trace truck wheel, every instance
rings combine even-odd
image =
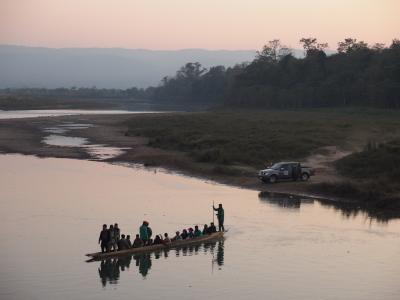
[[[302,173],[301,178],[302,181],[308,181],[310,176],[309,175],[308,173]]]
[[[269,180],[270,184],[271,182],[272,184],[277,182],[277,177],[275,175],[271,175],[273,176],[270,176]]]

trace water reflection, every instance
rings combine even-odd
[[[143,254],[134,256],[135,261],[136,263],[136,267],[138,267],[139,273],[144,277],[146,277],[152,265],[151,256],[151,254],[147,253],[148,254]],[[160,257],[161,256],[156,256],[155,259],[159,259]]]
[[[298,209],[300,208],[302,204],[312,204],[314,203],[314,199],[309,198],[302,196],[285,194],[283,193],[277,193],[273,192],[263,191],[258,194],[259,199],[262,201],[267,201],[267,202],[272,204],[283,208],[294,209]]]
[[[299,210],[301,206],[306,204],[308,205],[317,202],[323,206],[331,208],[341,213],[345,219],[355,218],[360,215],[377,221],[381,223],[387,223],[391,219],[395,217],[388,211],[377,210],[376,208],[363,205],[358,202],[348,202],[328,200],[314,198],[303,196],[272,192],[264,191],[258,194],[259,200],[287,209]]]
[[[196,255],[203,254],[211,254],[212,272],[214,268],[214,264],[216,264],[220,270],[224,263],[224,240],[209,242],[198,245],[187,246],[174,249],[165,249],[157,252],[132,255],[114,258],[110,258],[100,261],[98,272],[103,288],[108,284],[117,284],[120,277],[121,272],[128,271],[130,268],[132,260],[134,260],[135,267],[137,268],[139,274],[144,278],[148,275],[153,263],[153,259],[157,260],[161,258],[167,259],[171,253],[175,253],[175,257]]]

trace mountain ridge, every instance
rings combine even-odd
[[[156,50],[120,48],[54,48],[11,45],[0,45],[0,88],[18,88],[29,87],[46,88],[69,87],[75,86],[79,87],[120,88],[157,86],[164,76],[172,76],[183,65],[188,62],[199,62],[206,68],[217,65],[232,66],[236,64],[253,60],[256,54],[256,50],[216,50],[198,49]]]

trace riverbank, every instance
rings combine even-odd
[[[134,115],[87,115],[11,120],[0,120],[0,151],[6,153],[18,153],[36,155],[42,157],[57,157],[83,159],[90,159],[90,155],[80,147],[61,147],[42,144],[42,140],[47,134],[43,129],[65,123],[93,124],[94,126],[75,130],[64,135],[88,138],[93,143],[125,148],[125,153],[107,161],[117,163],[139,163],[155,169],[159,167],[186,175],[198,177],[224,184],[263,191],[308,195],[339,201],[363,202],[351,189],[348,194],[339,193],[334,189],[328,187],[340,187],[343,182],[359,187],[360,181],[340,175],[334,166],[334,162],[355,151],[359,151],[370,139],[387,139],[391,136],[396,136],[400,127],[395,115],[391,118],[385,114],[365,112],[361,114],[322,111],[316,112],[237,112],[181,113]],[[286,182],[273,185],[261,183],[256,177],[257,170],[263,168],[268,160],[275,161],[295,158],[316,169],[317,175],[308,182]],[[391,201],[384,206],[386,210],[400,210],[395,194],[386,195],[381,201]],[[375,124],[373,132],[370,129],[371,124]],[[244,147],[249,144],[249,150]]]

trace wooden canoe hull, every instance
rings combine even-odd
[[[170,249],[192,245],[198,244],[209,241],[217,240],[223,238],[225,232],[217,232],[212,234],[203,236],[196,238],[176,241],[169,244],[163,245],[165,244],[154,245],[136,248],[132,248],[124,250],[118,251],[108,252],[104,253],[100,252],[86,254],[86,256],[90,257],[95,260],[127,255],[146,253],[166,249]]]

